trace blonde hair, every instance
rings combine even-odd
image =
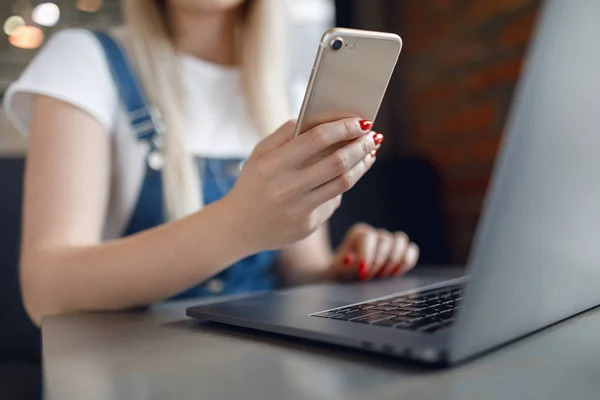
[[[181,78],[180,59],[170,34],[167,17],[165,0],[142,1],[138,0],[124,0],[124,14],[132,39],[132,50],[136,59],[140,60],[136,65],[141,80],[150,102],[159,110],[166,128],[164,139],[163,194],[167,219],[172,220],[181,218],[200,209],[202,205],[202,193],[197,169],[187,149],[183,131],[186,115],[185,88]],[[265,136],[274,130],[289,118],[289,104],[286,86],[285,44],[286,40],[285,2],[281,0],[247,0],[240,27],[239,59],[242,63],[242,82],[248,110],[257,130]]]

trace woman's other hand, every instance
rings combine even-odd
[[[408,236],[403,232],[389,232],[385,230],[379,230],[365,224],[356,224],[350,229],[335,256],[331,268],[331,278],[338,280],[351,280],[356,279],[363,281],[375,278],[387,278],[401,275],[412,269],[417,263],[419,256],[419,247],[414,243],[410,242]]]
[[[340,195],[350,189],[369,169],[375,161],[375,151],[380,145],[380,135],[370,131],[373,123],[355,118],[349,118],[320,125],[294,138],[295,122],[289,122],[259,143],[247,161],[233,189],[223,200],[240,227],[240,234],[250,245],[252,250],[279,249],[307,237],[327,221],[340,204]],[[315,157],[335,145],[342,145],[332,153],[320,159]]]

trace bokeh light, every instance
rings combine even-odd
[[[103,2],[103,0],[77,0],[77,7],[80,11],[91,12],[95,12],[99,11],[102,6]]]
[[[15,15],[8,18],[5,22],[3,26],[3,30],[7,35],[11,35],[16,28],[20,27],[25,25],[25,19],[20,16]]]
[[[24,49],[35,49],[39,47],[43,43],[44,39],[44,35],[41,29],[33,26],[22,26],[15,29],[9,37],[9,41],[13,46]]]
[[[57,24],[60,17],[60,9],[56,4],[52,3],[41,3],[34,8],[32,14],[32,20],[36,23],[43,26],[51,27]]]

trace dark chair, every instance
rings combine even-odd
[[[392,231],[405,231],[421,248],[420,264],[433,265],[447,264],[449,261],[439,177],[435,168],[423,158],[415,157],[398,157],[378,160],[367,174],[357,183],[355,187],[344,195],[341,206],[331,219],[330,232],[332,242],[336,247],[341,241],[346,231],[355,223],[362,222]]]
[[[0,392],[10,396],[6,398],[33,398],[39,389],[40,379],[40,331],[31,323],[22,305],[18,274],[18,265],[21,229],[21,217],[22,187],[24,167],[24,158],[0,158],[0,317]]]

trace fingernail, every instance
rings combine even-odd
[[[343,265],[347,266],[351,264],[352,262],[353,257],[349,254],[345,256],[343,260]]]
[[[368,265],[365,260],[361,260],[359,263],[358,274],[359,280],[364,281],[368,279]]]
[[[376,157],[378,153],[378,149],[374,149],[376,150],[371,151],[370,155],[373,157]]]
[[[378,146],[382,144],[384,140],[384,135],[376,132],[373,136],[373,137],[375,144],[376,145]]]
[[[385,268],[386,267],[381,267],[378,271],[376,275],[377,278],[382,278],[384,276]]]
[[[391,272],[391,275],[395,275],[399,273],[402,267],[402,266],[403,265],[399,264],[393,268]]]
[[[360,126],[363,131],[367,131],[371,129],[373,127],[373,123],[372,121],[364,120],[360,120],[359,122]]]

